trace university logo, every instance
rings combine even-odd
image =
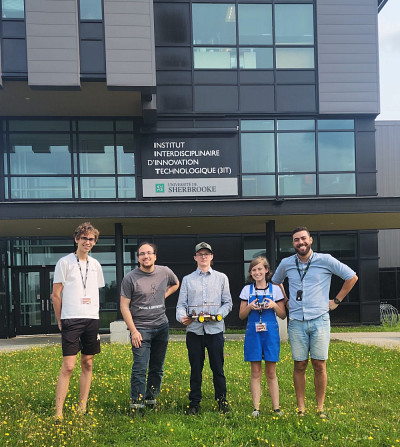
[[[158,193],[163,193],[165,192],[164,188],[164,184],[155,184],[155,192]]]

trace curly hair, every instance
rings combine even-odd
[[[95,238],[96,243],[98,239],[100,234],[99,230],[94,227],[90,222],[85,222],[81,224],[75,229],[74,236],[75,240],[79,240],[82,235],[85,235],[89,233],[93,233]]]
[[[272,277],[273,276],[271,271],[270,270],[270,266],[268,261],[267,258],[266,258],[262,256],[258,256],[251,261],[248,270],[248,274],[247,279],[249,282],[253,282],[254,280],[251,275],[250,273],[253,268],[254,267],[259,264],[262,263],[265,269],[269,270],[268,271],[265,276],[266,281],[269,282]]]

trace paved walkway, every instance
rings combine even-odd
[[[388,348],[400,350],[400,332],[349,332],[347,333],[331,333],[331,340],[339,340]],[[49,335],[20,336],[8,339],[0,339],[0,353],[7,352],[34,347],[42,347],[61,343],[61,338],[60,334],[52,334]],[[244,334],[225,334],[226,340],[239,340],[244,339]],[[170,335],[170,341],[185,341],[185,335]],[[101,337],[102,342],[109,342],[110,338],[110,334],[102,334]]]

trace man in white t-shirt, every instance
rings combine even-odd
[[[81,350],[81,366],[79,410],[85,414],[92,376],[92,368],[94,355],[100,352],[99,319],[99,288],[105,285],[101,264],[88,254],[98,240],[99,231],[88,222],[84,222],[75,229],[74,239],[77,246],[76,251],[62,258],[57,262],[54,274],[52,297],[54,311],[62,337],[63,362],[59,375],[56,390],[56,421],[61,421],[63,417],[63,408],[69,385],[70,377],[75,366],[77,354]]]

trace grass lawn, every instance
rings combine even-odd
[[[61,362],[61,347],[33,348],[29,350],[0,354],[0,446],[133,446],[158,447],[163,445],[199,447],[204,446],[336,446],[400,446],[400,352],[396,351],[341,342],[332,342],[328,364],[328,386],[326,402],[329,418],[323,421],[316,416],[311,370],[308,377],[307,392],[308,412],[304,418],[297,418],[292,380],[292,364],[288,343],[282,344],[281,361],[277,368],[281,394],[281,407],[285,415],[277,420],[270,411],[270,402],[266,385],[263,378],[262,416],[256,420],[249,417],[252,409],[249,381],[249,365],[243,362],[243,341],[226,342],[226,370],[229,398],[233,411],[227,415],[216,413],[210,369],[206,361],[204,373],[202,411],[199,416],[185,416],[183,412],[188,402],[189,369],[185,344],[181,342],[170,343],[165,366],[165,375],[158,409],[141,415],[133,413],[129,407],[131,352],[128,346],[104,344],[100,355],[95,358],[93,383],[89,403],[89,414],[82,416],[77,414],[79,367],[74,371],[66,404],[64,422],[54,426],[53,413],[55,385]]]

